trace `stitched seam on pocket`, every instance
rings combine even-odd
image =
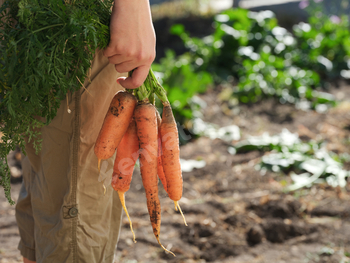
[[[75,204],[77,200],[77,188],[78,166],[78,158],[80,143],[80,101],[81,95],[80,91],[76,91],[74,95],[75,95],[75,112],[73,132],[73,149],[72,172],[71,185],[72,189],[71,196],[71,203]],[[78,262],[77,251],[77,229],[78,217],[72,218],[72,245],[73,263]]]

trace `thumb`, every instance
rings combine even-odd
[[[143,84],[146,79],[149,72],[150,66],[140,66],[133,71],[132,76],[126,78],[124,77],[118,78],[117,81],[120,85],[127,89],[134,89],[139,87]]]

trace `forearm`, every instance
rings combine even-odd
[[[129,29],[133,29],[135,31],[132,33],[147,33],[149,38],[151,35],[155,38],[152,20],[150,7],[149,0],[114,0],[114,5],[112,15],[111,23],[113,24],[111,30],[111,38],[118,38],[122,37],[115,34],[120,30],[125,29],[125,31]],[[120,16],[118,17],[113,14],[117,14]],[[152,30],[153,32],[149,32]]]
[[[110,43],[104,52],[105,56],[109,58],[110,63],[114,64],[117,71],[121,73],[128,72],[134,69],[132,78],[123,79],[119,79],[119,83],[126,88],[130,88],[131,89],[139,87],[143,83],[147,76],[148,72],[155,57],[155,34],[152,21],[149,0],[114,0],[114,6],[112,11],[110,27]]]

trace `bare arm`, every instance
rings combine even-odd
[[[124,88],[133,89],[142,85],[148,74],[151,65],[155,57],[155,46],[156,40],[150,10],[149,0],[115,0],[111,18],[110,31],[111,36],[109,46],[105,49],[104,54],[108,58],[110,63],[114,64],[117,71],[121,73],[128,72],[135,69],[131,77],[125,79],[121,78],[117,80]]]

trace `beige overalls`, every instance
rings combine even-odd
[[[19,246],[22,255],[27,258],[39,262],[57,263],[69,262],[76,263],[113,262],[115,250],[119,235],[121,216],[121,205],[117,194],[110,185],[110,179],[112,175],[114,156],[102,163],[100,176],[97,167],[97,159],[94,153],[94,144],[113,96],[121,88],[116,82],[118,75],[115,69],[99,51],[92,62],[91,81],[85,80],[85,88],[68,95],[68,106],[67,100],[63,100],[56,116],[50,124],[42,129],[42,151],[37,155],[29,143],[26,147],[26,156],[22,161],[23,173],[23,183],[16,207],[16,217],[21,238]],[[102,178],[108,190],[105,195]]]

